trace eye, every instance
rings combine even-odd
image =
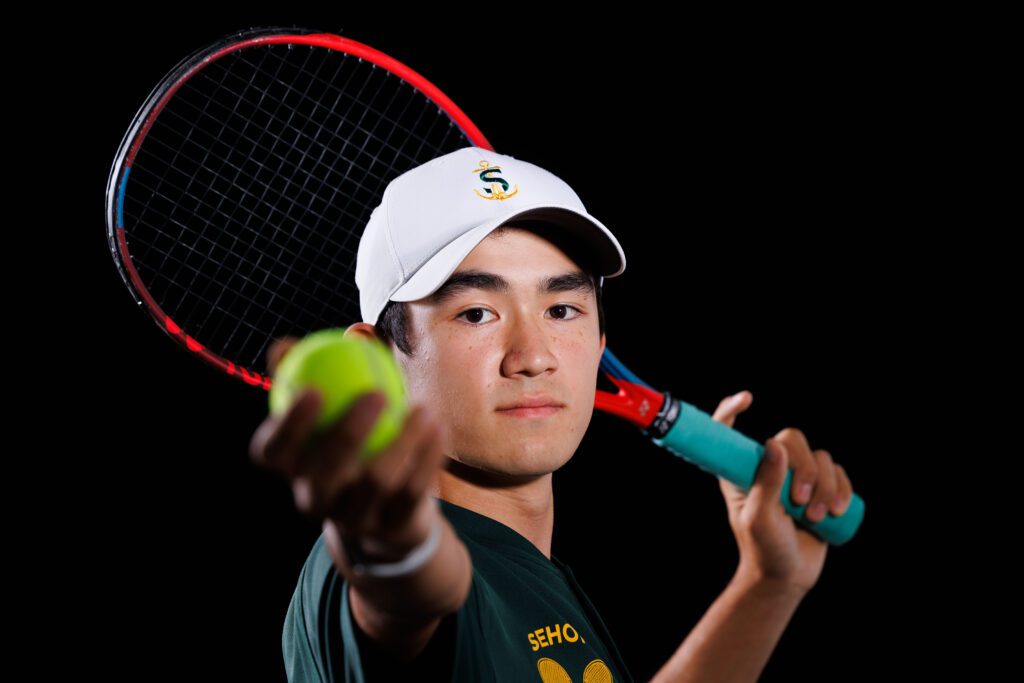
[[[491,313],[489,310],[479,307],[468,309],[459,314],[456,318],[457,319],[467,315],[468,314],[473,314],[475,319],[476,317],[476,312]],[[467,322],[470,322],[475,325],[479,323],[480,321],[476,319],[470,320],[467,319]]]
[[[557,319],[564,320],[571,320],[579,317],[583,314],[581,310],[577,307],[566,304],[559,304],[551,307],[549,310],[571,309],[577,312],[577,315],[567,318],[561,317],[557,317]]]

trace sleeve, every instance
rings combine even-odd
[[[302,569],[285,617],[282,634],[282,651],[288,683],[365,683],[358,646],[351,630],[352,623],[347,593],[349,584],[336,570],[322,534],[315,543]]]
[[[282,648],[287,680],[292,683],[320,682],[324,680],[315,655],[316,650],[315,643],[316,633],[308,627],[301,591],[301,580],[292,597],[286,614],[282,636]]]
[[[322,606],[333,568],[333,564],[324,545],[324,540],[322,535],[314,545],[302,569],[285,617],[282,633],[282,650],[287,679],[291,683],[325,683],[332,680],[325,666],[323,654],[328,634],[321,619]]]

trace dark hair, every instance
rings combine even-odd
[[[375,325],[377,336],[387,345],[392,341],[407,356],[411,358],[414,354],[413,345],[414,341],[411,337],[408,316],[408,308],[405,302],[389,300],[381,312]],[[605,319],[602,298],[602,289],[592,267],[579,256],[581,267],[590,277],[595,290],[600,335],[605,334]],[[501,226],[488,234],[499,234],[503,232],[509,227],[525,227],[528,222],[522,221],[515,226]],[[534,228],[528,228],[542,233],[539,225]]]

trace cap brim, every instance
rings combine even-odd
[[[414,301],[432,294],[442,285],[471,251],[496,228],[517,219],[537,220],[568,231],[578,237],[589,241],[596,256],[597,274],[605,278],[615,277],[624,272],[626,263],[624,253],[618,241],[606,227],[594,218],[570,207],[546,204],[542,206],[530,207],[487,222],[463,234],[448,244],[432,257],[404,284],[391,294],[388,298],[395,301]]]

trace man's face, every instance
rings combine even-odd
[[[408,304],[410,330],[415,352],[411,359],[396,349],[395,354],[406,375],[411,402],[429,404],[445,428],[449,457],[471,467],[518,477],[542,475],[557,470],[570,459],[580,443],[592,417],[598,370],[606,339],[599,332],[596,293],[591,290],[542,291],[550,279],[578,272],[583,283],[589,280],[577,264],[551,242],[528,230],[511,228],[502,234],[492,233],[475,247],[455,270],[453,277],[473,270],[493,274],[509,282],[508,292],[474,287],[447,289]],[[534,415],[504,411],[500,408],[540,395],[548,396],[563,406]]]

